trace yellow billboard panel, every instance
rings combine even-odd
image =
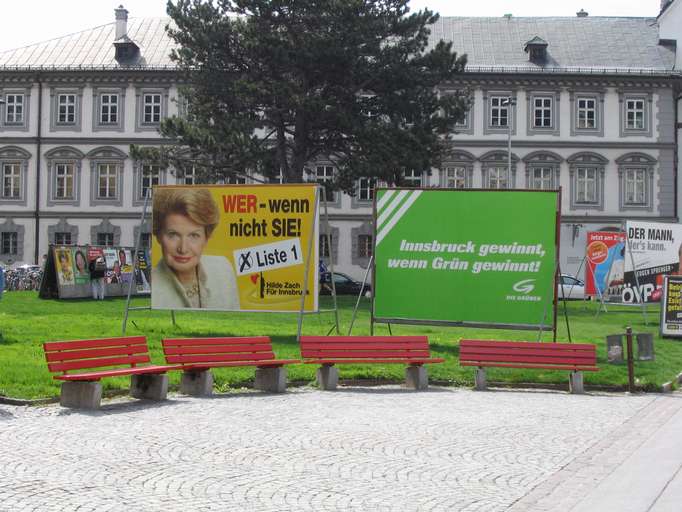
[[[229,311],[260,311],[283,312],[300,310],[303,290],[307,288],[304,311],[318,311],[318,230],[319,218],[317,204],[318,185],[313,184],[294,185],[191,185],[154,187],[152,219],[152,309],[205,309]],[[307,267],[308,271],[308,285],[304,287]]]

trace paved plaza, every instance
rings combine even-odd
[[[682,446],[678,441],[682,427],[682,395],[570,394],[554,391],[500,390],[477,392],[459,388],[433,388],[421,393],[390,386],[365,388],[355,387],[328,393],[310,388],[294,388],[281,395],[244,391],[200,399],[176,395],[161,403],[117,399],[106,402],[98,412],[79,412],[52,405],[33,407],[0,405],[0,511],[211,510],[240,511],[629,511],[671,512],[680,510]]]

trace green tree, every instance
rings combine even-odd
[[[167,11],[175,24],[166,30],[178,46],[171,55],[188,85],[182,89],[184,115],[163,120],[160,132],[174,143],[159,149],[133,147],[134,157],[156,160],[182,170],[192,165],[199,170],[200,180],[210,182],[256,169],[267,177],[282,172],[285,182],[303,182],[306,163],[320,157],[332,159],[340,169],[335,186],[349,191],[356,176],[374,177],[399,185],[402,169],[426,170],[438,163],[449,147],[448,136],[468,109],[468,94],[463,90],[441,95],[437,86],[450,83],[464,70],[467,58],[452,51],[451,43],[442,42],[429,47],[429,27],[439,16],[427,10],[409,14],[408,0],[168,0]]]

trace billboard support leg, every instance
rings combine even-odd
[[[315,232],[315,222],[313,222],[308,243],[307,258],[305,262],[304,281],[301,299],[301,303],[299,313],[297,331],[297,342],[300,342],[302,331],[302,325],[305,307],[305,299],[309,289],[310,265],[311,255],[312,257],[313,240]],[[319,209],[320,193],[320,187],[318,186],[315,192],[314,211],[317,215]],[[328,215],[326,209],[326,196],[324,196],[326,221],[327,230],[328,228]],[[335,306],[337,322],[337,332],[338,330],[338,310],[336,307],[336,300],[335,302]],[[311,288],[315,291],[315,285]],[[319,313],[319,304],[318,306],[318,315]],[[330,248],[330,256],[331,254],[331,246]],[[316,266],[319,262],[315,262]]]
[[[374,256],[372,255],[368,264],[362,283],[361,287],[352,316],[348,334],[350,337],[352,330],[361,298],[363,294],[364,289],[373,260]]]
[[[126,330],[133,284],[136,278],[135,270],[138,266],[138,253],[141,243],[142,231],[145,221],[148,204],[151,194],[151,188],[148,188],[146,193],[139,225],[138,235],[136,238],[132,261],[133,269],[132,276],[128,284],[128,289],[122,329],[122,335],[124,336]]]

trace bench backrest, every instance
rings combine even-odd
[[[265,336],[255,337],[218,337],[194,338],[162,339],[162,346],[167,363],[186,365],[200,363],[238,362],[245,361],[262,361],[275,359],[270,337]]]
[[[596,347],[592,344],[544,343],[536,342],[464,339],[460,341],[459,363],[467,362],[472,363],[521,363],[543,365],[558,365],[579,367],[596,366]]]
[[[300,341],[302,358],[307,359],[390,359],[402,360],[409,359],[422,359],[429,358],[429,345],[427,336],[301,336]]]
[[[50,372],[61,372],[65,374],[69,371],[76,370],[121,366],[123,365],[133,367],[139,364],[150,363],[150,358],[146,338],[142,335],[132,337],[119,337],[99,339],[46,342],[43,345],[45,355]]]

